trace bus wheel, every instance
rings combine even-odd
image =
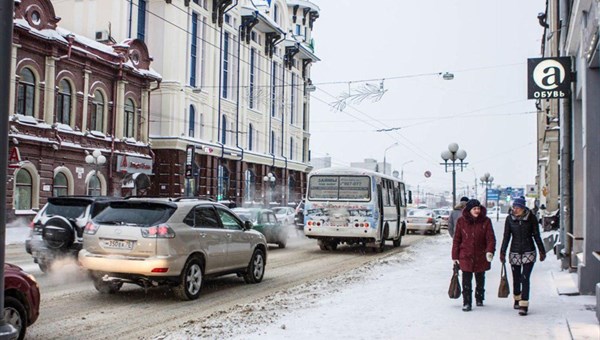
[[[402,237],[403,236],[399,235],[398,238],[393,240],[393,246],[395,247],[399,247],[401,245],[401,241]]]
[[[337,248],[338,243],[334,241],[329,242],[326,246],[326,249],[330,251],[335,251]]]
[[[318,240],[318,244],[321,250],[324,250],[322,251],[328,250],[327,247],[326,243],[324,241],[320,240]]]

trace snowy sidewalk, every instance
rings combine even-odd
[[[323,280],[283,292],[277,295],[201,321],[160,338],[174,339],[219,338],[248,339],[436,339],[600,339],[598,321],[595,316],[595,298],[591,296],[566,296],[557,294],[557,279],[571,274],[561,272],[559,261],[549,252],[546,262],[537,262],[533,271],[529,315],[520,317],[513,307],[512,296],[502,299],[497,297],[501,266],[496,255],[492,264],[492,270],[486,273],[486,298],[484,307],[476,307],[470,312],[462,312],[462,299],[452,300],[448,298],[447,291],[452,271],[450,255],[451,239],[445,231],[441,235],[428,237],[416,245],[405,248],[402,252],[377,261],[369,268],[358,269],[339,277]],[[499,223],[496,227],[497,247],[500,247],[502,236]]]

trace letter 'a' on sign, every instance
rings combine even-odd
[[[571,92],[571,84],[572,80],[571,61],[570,57],[559,57],[555,58],[532,58],[528,59],[528,99],[547,99],[566,98],[570,96]]]

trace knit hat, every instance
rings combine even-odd
[[[512,206],[514,207],[518,207],[524,209],[526,208],[526,200],[523,198],[514,198]]]
[[[460,202],[468,202],[469,200],[469,198],[465,196],[463,196],[462,198],[461,196]]]
[[[481,205],[481,203],[476,199],[472,199],[467,202],[465,207],[464,209],[468,212],[470,212],[470,210],[476,207],[482,206]]]

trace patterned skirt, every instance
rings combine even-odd
[[[530,252],[526,252],[522,254],[517,253],[513,253],[513,252],[509,253],[509,263],[512,265],[520,265],[530,263],[532,263],[536,261],[536,254],[535,250]]]

